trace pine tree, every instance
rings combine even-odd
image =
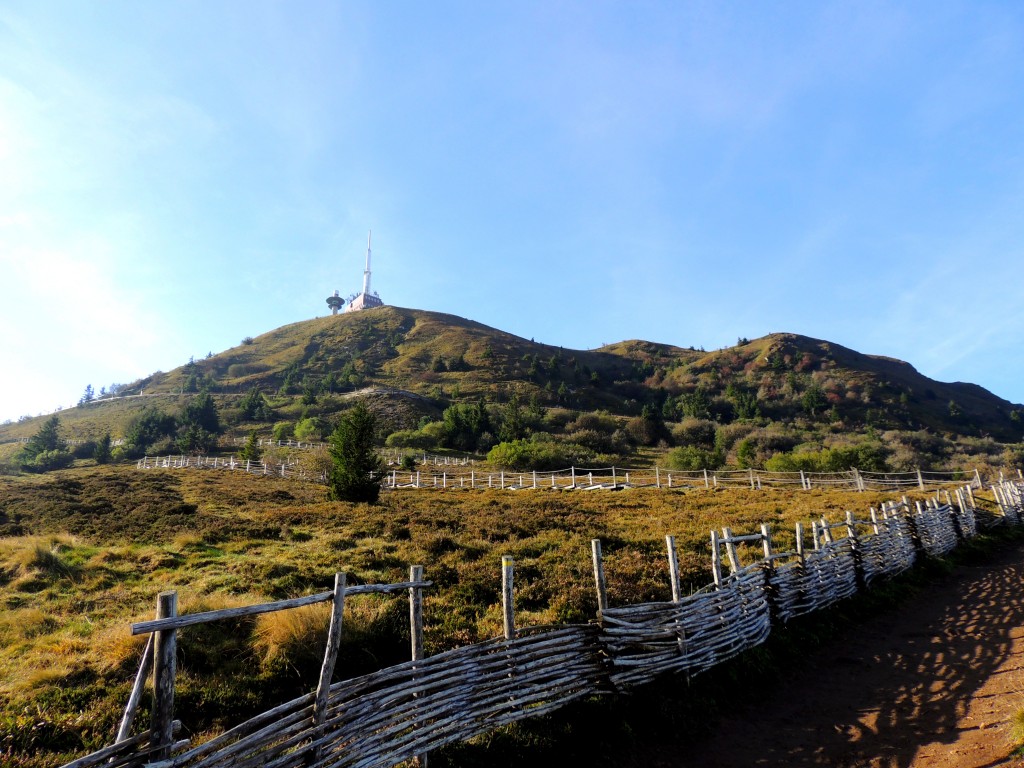
[[[108,431],[98,441],[94,450],[93,457],[98,464],[105,464],[109,462],[111,457],[111,446],[112,440],[111,435]]]
[[[378,500],[385,473],[384,465],[374,446],[376,420],[372,412],[363,404],[359,403],[343,415],[330,439],[330,453],[334,463],[329,476],[330,497],[336,500],[373,503]]]
[[[253,430],[250,434],[245,445],[240,453],[240,458],[244,461],[260,462],[262,456],[262,448],[260,447],[256,430]]]

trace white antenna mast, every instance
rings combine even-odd
[[[363,294],[367,297],[370,293],[371,267],[371,244],[372,230],[370,230],[368,234],[368,239],[366,261],[366,266],[364,271]]]

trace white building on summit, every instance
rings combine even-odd
[[[366,263],[363,279],[363,287],[361,293],[349,299],[348,304],[344,311],[350,312],[382,306],[384,304],[376,292],[371,293],[370,287],[371,277],[371,243],[372,231],[368,236]]]
[[[384,305],[377,292],[370,293],[371,263],[371,232],[368,236],[367,254],[363,282],[363,289],[360,294],[349,296],[347,301],[348,305],[343,312],[351,312],[376,307]],[[346,301],[340,297],[339,293],[336,289],[334,293],[325,300],[333,315],[337,314]]]

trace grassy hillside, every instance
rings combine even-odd
[[[436,587],[429,591],[425,608],[428,653],[500,635],[500,557],[515,556],[517,622],[520,626],[592,620],[596,607],[590,571],[589,539],[602,538],[611,604],[670,599],[663,536],[677,536],[683,577],[691,589],[710,581],[708,532],[713,526],[754,531],[759,522],[771,522],[780,548],[792,546],[792,522],[878,504],[880,495],[829,492],[633,491],[614,494],[516,493],[493,491],[388,493],[376,507],[326,501],[323,486],[238,473],[159,470],[141,472],[124,466],[67,470],[39,476],[0,478],[0,721],[0,763],[24,768],[51,765],[108,742],[115,729],[141,650],[141,639],[129,636],[129,623],[151,617],[157,592],[177,588],[186,613],[329,590],[335,571],[347,571],[351,584],[405,580],[409,564],[423,564]],[[182,630],[178,708],[187,737],[201,740],[221,727],[314,687],[328,617],[323,609],[312,609]],[[339,675],[351,676],[407,658],[407,602],[397,598],[363,597],[349,601]]]
[[[869,443],[881,446],[875,453],[888,468],[1016,465],[1024,426],[1024,409],[971,384],[937,382],[921,375],[909,363],[860,353],[829,342],[791,334],[775,334],[710,352],[632,339],[595,350],[569,350],[527,340],[456,316],[385,306],[373,310],[314,319],[281,327],[220,353],[138,381],[111,397],[60,413],[65,438],[95,440],[108,430],[116,440],[146,406],[174,415],[200,390],[213,393],[226,437],[238,439],[255,429],[268,437],[274,424],[295,425],[302,419],[315,419],[317,435],[328,434],[336,417],[358,392],[367,397],[382,420],[380,440],[397,431],[415,432],[431,422],[441,422],[443,411],[453,404],[487,404],[487,434],[456,440],[440,426],[393,441],[433,449],[456,448],[483,453],[510,435],[573,445],[561,452],[601,461],[652,460],[673,447],[691,448],[738,466],[764,466],[775,454]],[[0,426],[0,444],[32,435],[39,426],[38,418]],[[237,411],[245,396],[258,388],[269,403],[259,418]],[[510,400],[528,410],[520,427],[504,430]]]

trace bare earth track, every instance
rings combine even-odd
[[[844,768],[994,768],[998,766],[1024,766],[1024,760],[1012,759],[1011,719],[1024,704],[1024,544],[1016,543],[995,553],[990,563],[961,566],[909,603],[862,624],[855,633],[815,653],[790,681],[758,700],[751,699],[720,725],[715,734],[681,752],[678,744],[656,744],[630,761],[635,765],[716,768],[739,766],[826,766]]]

